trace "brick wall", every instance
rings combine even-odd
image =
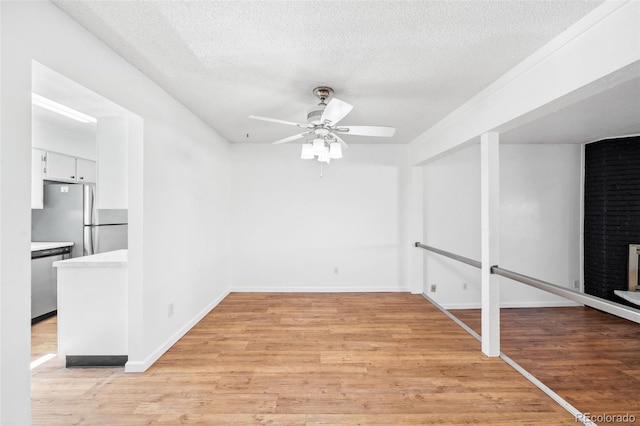
[[[616,302],[628,304],[614,294],[614,290],[628,290],[628,244],[635,243],[640,245],[640,137],[628,137],[630,138],[613,139],[587,144],[585,148],[584,242],[584,287],[586,293]]]

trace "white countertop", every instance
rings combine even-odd
[[[53,267],[64,268],[110,268],[127,267],[127,249],[119,250],[92,255],[74,258],[71,259],[58,261],[53,263]]]
[[[75,244],[72,242],[31,242],[31,252],[50,249],[55,248],[65,247],[69,246],[73,246]]]
[[[640,305],[640,292],[636,291],[635,292],[618,290],[614,290],[614,293],[619,296],[628,301],[635,304]]]

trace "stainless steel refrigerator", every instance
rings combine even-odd
[[[54,183],[44,185],[44,209],[32,209],[32,241],[44,242],[49,241],[72,241],[74,245],[71,256],[77,257],[121,249],[126,249],[128,240],[128,211],[124,209],[97,209],[95,201],[96,191],[95,185]]]

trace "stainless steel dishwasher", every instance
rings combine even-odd
[[[33,251],[31,254],[31,312],[32,324],[49,317],[55,315],[57,311],[57,270],[52,266],[53,262],[70,257],[72,246],[66,246]]]

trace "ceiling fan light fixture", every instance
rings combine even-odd
[[[302,145],[301,158],[302,159],[314,159],[313,149],[313,145],[310,143],[306,143]]]
[[[323,162],[329,164],[331,159],[328,152],[324,152],[318,156],[318,160],[319,162]]]
[[[318,156],[325,153],[326,152],[326,148],[324,139],[318,138],[313,140],[312,151],[315,156]]]
[[[342,148],[340,143],[336,141],[334,141],[330,143],[329,153],[329,157],[333,159],[338,159],[342,158]]]

